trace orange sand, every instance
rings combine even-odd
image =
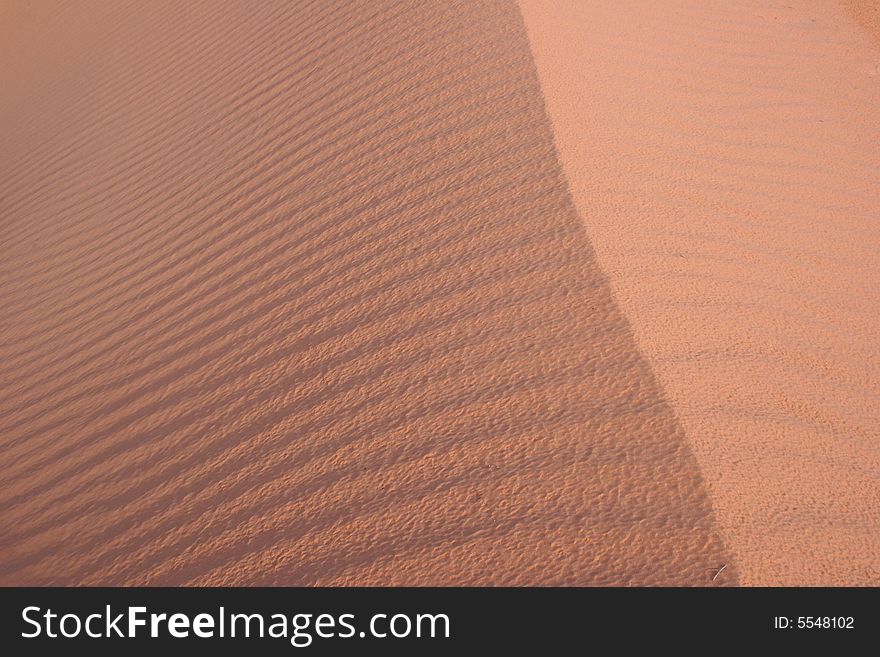
[[[880,44],[834,1],[768,2],[761,0],[695,0],[594,2],[522,0],[522,8],[561,159],[579,212],[617,300],[675,409],[706,478],[719,522],[737,561],[742,584],[880,584],[880,102]],[[876,34],[877,3],[846,2],[855,17]]]
[[[853,18],[880,43],[880,3],[875,0],[842,0],[843,6],[849,11]]]
[[[0,571],[1,584],[426,584],[712,584],[735,583],[738,570],[720,539],[696,460],[614,300],[565,186],[520,14],[514,2],[391,3],[72,2],[43,13],[33,2],[2,13],[5,45],[0,56]],[[867,184],[872,153],[863,141],[860,159],[833,184]],[[851,251],[862,260],[827,265],[865,272],[865,249]],[[850,450],[839,461],[850,480]]]

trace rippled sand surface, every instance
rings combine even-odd
[[[0,19],[0,356],[0,584],[721,584],[737,582],[738,567],[723,542],[692,444],[706,457],[699,435],[689,441],[635,340],[588,237],[593,220],[574,205],[558,158],[521,11],[514,2],[288,2],[6,4]],[[859,160],[832,184],[866,184],[873,155],[862,141]],[[624,245],[637,236],[637,224],[620,224]],[[601,130],[604,115],[592,113],[584,120]],[[648,230],[639,240],[649,247],[656,233]],[[866,267],[850,259],[839,267]]]

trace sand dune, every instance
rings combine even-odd
[[[706,478],[717,517],[739,567],[742,584],[880,584],[880,223],[880,63],[876,3],[725,1],[700,0],[543,3],[523,0],[522,6],[560,156],[578,208],[614,294],[676,412]]]
[[[880,284],[880,39],[875,2],[523,1],[204,3],[73,2],[3,4],[0,11],[0,584],[880,584]]]
[[[70,3],[39,16],[20,6],[4,14],[5,46],[0,64],[0,228],[0,584],[460,584],[733,583],[738,572],[720,537],[696,460],[601,271],[559,166],[522,17],[513,2]],[[856,167],[850,173],[867,185],[869,169]],[[862,143],[861,163],[874,157]]]

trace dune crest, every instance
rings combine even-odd
[[[0,584],[730,584],[737,571],[720,539],[694,455],[634,341],[589,245],[559,168],[525,32],[515,2],[72,3],[58,9],[22,56],[4,60],[18,93],[4,104],[0,156],[1,264],[0,307]]]

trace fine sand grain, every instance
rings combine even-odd
[[[880,584],[880,112],[880,69],[875,2],[767,2],[763,0],[695,0],[590,2],[522,0],[522,8],[561,159],[579,211],[616,298],[632,325],[638,346],[648,358],[673,405],[706,478],[717,517],[735,557],[743,584]]]
[[[697,463],[599,268],[559,167],[525,31],[515,2],[69,3],[41,16],[20,7],[3,14],[6,42],[0,63],[0,513],[0,584],[722,584],[736,582],[737,568],[721,542]],[[818,242],[798,271],[830,281],[866,273],[871,257],[868,116],[847,141],[824,150],[860,155],[828,182],[814,167],[805,169],[814,185],[866,191],[858,212],[834,215],[851,233],[803,224],[824,241],[854,243],[845,262]],[[797,473],[840,472],[854,488],[868,472],[868,455],[856,460],[867,430],[845,405],[848,447],[829,459],[779,444],[780,455],[798,455]],[[859,369],[832,371],[816,395],[849,390]],[[649,248],[656,230],[622,223],[623,247],[636,239]],[[775,246],[764,267],[797,266]],[[786,303],[771,306],[788,323],[806,321]],[[819,329],[823,349],[839,349],[839,334]],[[845,341],[856,355],[867,348],[862,334]],[[598,128],[607,117],[590,110],[585,122]],[[834,322],[834,317],[812,317],[804,330]],[[642,76],[651,86],[675,68]],[[863,314],[844,316],[848,328],[859,327]],[[709,321],[695,312],[695,333]],[[619,209],[602,219],[621,222]]]
[[[880,2],[877,0],[841,0],[844,6],[861,26],[871,34],[878,44],[880,44]]]

